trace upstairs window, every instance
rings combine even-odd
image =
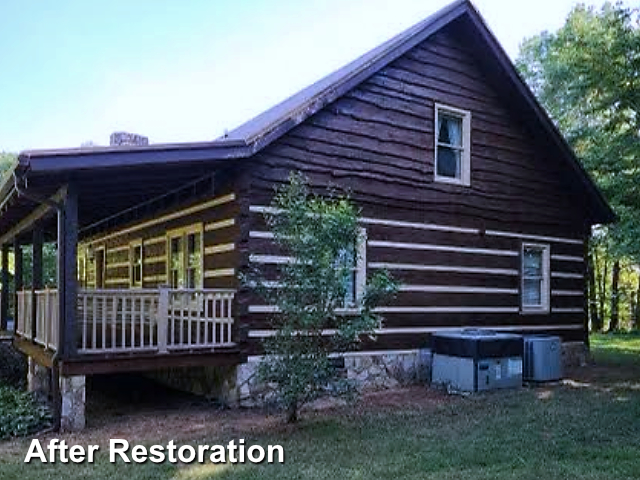
[[[130,253],[129,251],[130,259],[130,287],[142,287],[143,283],[143,244],[139,241],[130,245]]]
[[[471,112],[441,105],[436,105],[435,114],[435,123],[436,127],[435,138],[435,181],[465,185],[470,185],[470,142]]]
[[[547,313],[549,310],[550,296],[550,249],[549,245],[530,244],[523,244],[521,260],[521,306],[523,312],[542,313]]]

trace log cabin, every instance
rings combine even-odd
[[[210,388],[237,399],[251,394],[253,366],[260,355],[260,340],[272,333],[268,319],[275,307],[263,304],[239,284],[238,274],[255,262],[267,268],[289,260],[274,248],[264,220],[275,186],[287,181],[290,171],[302,171],[318,193],[333,185],[348,191],[362,212],[361,225],[366,235],[353,279],[354,297],[368,272],[387,268],[401,284],[397,299],[378,309],[385,319],[374,340],[345,358],[345,367],[356,377],[386,384],[393,375],[413,375],[419,370],[431,333],[459,327],[561,335],[566,350],[583,351],[588,340],[585,295],[585,252],[592,225],[614,221],[613,212],[471,3],[461,0],[450,5],[359,58],[218,139],[196,143],[150,144],[144,138],[116,133],[109,147],[25,151],[0,187],[0,242],[5,276],[7,254],[12,251],[16,258],[15,290],[1,289],[0,316],[6,328],[10,298],[15,304],[14,344],[30,358],[30,383],[35,389],[49,371],[63,429],[75,429],[84,426],[85,376],[111,372],[146,371],[179,384],[199,374],[223,380]],[[42,245],[47,241],[57,243],[57,286],[42,284]],[[31,285],[23,285],[23,248],[33,248]]]

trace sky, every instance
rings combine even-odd
[[[111,132],[123,130],[148,136],[152,143],[212,140],[445,6],[448,0],[57,0],[0,0],[0,152],[42,148],[76,147],[87,141],[106,146]],[[512,59],[516,58],[521,41],[540,32],[559,28],[575,2],[571,0],[477,0],[473,2]]]

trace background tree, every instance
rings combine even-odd
[[[7,152],[0,151],[0,176],[6,173],[16,160],[16,155],[11,153]]]
[[[57,280],[57,274],[56,245],[52,243],[47,243],[43,245],[43,277],[44,285],[50,287],[55,287]],[[31,287],[32,281],[31,277],[32,271],[31,267],[33,255],[31,247],[29,246],[23,248],[23,283],[26,289]],[[17,156],[13,153],[0,151],[0,180],[6,174],[17,160]],[[10,288],[12,288],[14,265],[14,259],[12,254],[9,255]],[[13,299],[10,295],[10,303]],[[10,304],[10,312],[13,306]]]
[[[265,355],[258,369],[258,377],[264,384],[274,386],[274,393],[279,403],[286,411],[289,422],[296,422],[301,406],[323,394],[346,395],[353,394],[355,386],[340,376],[330,355],[339,354],[357,347],[363,335],[373,335],[374,329],[380,326],[381,318],[371,310],[396,292],[396,284],[385,271],[379,271],[367,279],[360,298],[355,298],[356,281],[354,273],[358,260],[358,247],[363,241],[358,224],[358,210],[345,196],[330,194],[327,198],[311,194],[304,177],[299,174],[291,174],[289,184],[277,190],[272,203],[273,213],[266,215],[266,222],[281,253],[292,260],[279,265],[275,276],[258,270],[244,278],[244,282],[256,291],[268,304],[277,306],[278,311],[270,320],[276,334],[264,341]],[[335,334],[327,335],[325,330],[331,330]]]
[[[627,289],[620,277],[625,270],[624,264],[637,264],[640,260],[640,143],[640,31],[638,27],[638,10],[633,10],[620,3],[606,3],[599,9],[578,4],[570,13],[563,27],[552,33],[546,31],[523,42],[516,64],[533,91],[554,120],[609,201],[619,218],[619,223],[599,230],[597,241],[592,243],[590,264],[594,266],[594,285],[591,294],[599,298],[590,300],[592,325],[599,330],[606,314],[610,320],[610,328],[617,329],[621,300],[630,301],[631,296],[621,294]]]

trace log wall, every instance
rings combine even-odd
[[[568,187],[567,171],[551,154],[531,140],[526,119],[511,111],[501,99],[499,87],[489,84],[471,49],[457,41],[453,31],[445,29],[391,64],[260,152],[248,168],[251,196],[248,239],[251,258],[274,271],[280,254],[268,240],[261,209],[271,201],[273,186],[284,183],[292,170],[302,171],[319,192],[331,186],[346,190],[362,209],[363,225],[367,231],[367,272],[386,267],[402,285],[396,300],[381,309],[385,322],[374,348],[414,348],[426,344],[429,333],[443,328],[465,326],[497,327],[519,331],[561,333],[566,340],[581,340],[584,336],[584,241],[588,232],[585,209]],[[471,112],[471,186],[464,186],[434,182],[434,120],[436,103]],[[549,314],[523,314],[520,310],[520,271],[522,242],[549,244],[551,251],[551,310]],[[254,343],[269,333],[269,305],[261,305],[259,299],[250,296],[242,315]]]

